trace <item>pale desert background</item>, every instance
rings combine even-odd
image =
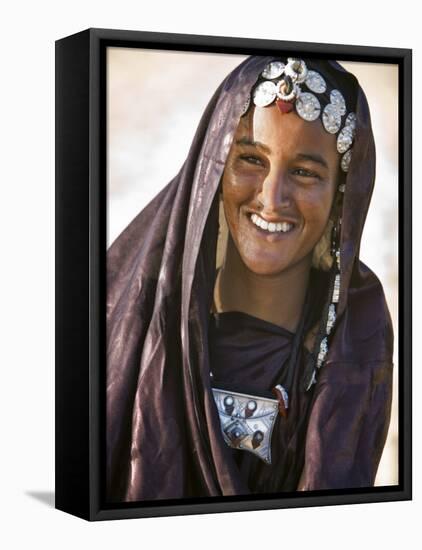
[[[108,131],[107,140],[107,206],[108,210],[107,245],[111,243],[136,215],[178,172],[186,156],[201,115],[213,93],[227,74],[243,60],[245,56],[154,51],[125,48],[109,48],[107,60]],[[399,363],[397,359],[398,343],[397,321],[398,317],[398,71],[396,65],[340,62],[345,68],[355,74],[366,93],[369,102],[377,152],[377,175],[375,188],[362,240],[361,258],[378,276],[382,282],[393,321],[395,335],[393,408],[389,434],[376,479],[376,485],[396,485],[398,481],[398,405],[397,392]]]

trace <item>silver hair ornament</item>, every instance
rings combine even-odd
[[[323,126],[328,133],[337,134],[337,150],[342,156],[340,164],[343,171],[348,172],[351,159],[351,149],[354,140],[356,127],[356,114],[349,111],[341,130],[342,119],[347,113],[346,102],[341,92],[336,89],[330,90],[330,101],[323,110],[316,94],[324,94],[327,90],[327,84],[323,76],[316,71],[308,69],[305,61],[295,58],[288,58],[286,63],[277,60],[269,62],[260,75],[263,80],[255,88],[252,95],[252,99],[255,106],[264,107],[271,105],[275,100],[283,105],[294,103],[298,115],[304,120],[311,122],[321,117]],[[248,100],[242,112],[242,116],[246,113],[249,107]],[[310,91],[302,91],[303,85]],[[280,109],[284,112],[289,112],[289,109]]]

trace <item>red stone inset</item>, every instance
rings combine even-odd
[[[282,114],[283,113],[288,113],[292,111],[293,109],[293,103],[284,101],[279,99],[277,99],[276,103]]]

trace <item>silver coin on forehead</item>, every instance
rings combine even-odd
[[[260,107],[264,107],[272,103],[276,97],[277,89],[275,83],[270,81],[266,81],[259,84],[255,89],[253,95],[253,101],[256,106]]]
[[[341,167],[343,171],[347,173],[348,172],[352,156],[352,150],[348,150],[342,157],[341,160]]]
[[[261,73],[262,77],[271,80],[280,77],[283,73],[285,68],[285,64],[283,62],[279,61],[274,61],[269,63]]]
[[[345,100],[343,96],[339,90],[335,89],[331,91],[330,97],[330,101],[338,110],[340,114],[340,115],[344,115],[346,112],[346,105]]]
[[[249,108],[251,100],[250,94],[248,94],[247,98],[242,108],[241,113],[241,117],[245,115],[247,112]]]
[[[353,128],[354,131],[356,129],[356,125],[357,119],[356,115],[354,112],[350,112],[347,117],[345,123],[346,126],[349,126]]]
[[[324,78],[320,74],[313,70],[309,70],[305,82],[306,86],[313,92],[318,93],[324,93],[327,87]]]
[[[340,129],[341,123],[341,116],[339,111],[336,106],[331,103],[326,105],[323,112],[322,119],[324,127],[329,133],[335,134]]]
[[[295,104],[297,112],[301,118],[307,121],[314,121],[319,117],[321,110],[320,102],[313,93],[306,93],[301,93],[297,99]]]
[[[354,135],[353,134],[353,129],[349,126],[345,126],[338,135],[337,140],[337,149],[339,153],[345,153],[351,146],[353,142]]]

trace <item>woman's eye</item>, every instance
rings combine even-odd
[[[241,160],[253,165],[258,166],[262,166],[264,165],[263,161],[259,158],[251,155],[243,155],[239,157]]]
[[[301,177],[312,178],[316,178],[320,179],[320,177],[318,174],[308,170],[302,168],[298,168],[298,169],[293,170],[293,173]]]

